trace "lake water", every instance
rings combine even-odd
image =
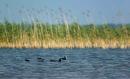
[[[0,51],[0,79],[130,79],[130,49],[86,49],[23,49],[17,49],[1,48]],[[51,62],[48,60],[53,59],[57,59],[64,56],[67,56],[67,60],[65,60],[61,62]],[[37,59],[38,57],[42,57],[46,60],[43,62],[38,62]],[[25,59],[29,59],[31,61],[25,61]]]

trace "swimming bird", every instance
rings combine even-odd
[[[29,62],[30,60],[26,58],[25,61]]]
[[[67,60],[66,56],[65,56],[61,58],[60,58],[57,60],[55,60],[51,59],[50,62],[61,62],[63,60]]]
[[[45,59],[44,59],[40,57],[38,57],[37,60],[39,62],[44,62]]]
[[[60,59],[64,60],[67,60],[67,57],[65,56]]]

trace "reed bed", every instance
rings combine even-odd
[[[92,24],[86,25],[81,25],[77,23],[72,23],[68,24],[64,23],[56,24],[51,24],[39,22],[27,23],[22,22],[20,23],[15,23],[6,21],[1,23],[0,24],[0,48],[5,48],[3,47],[10,48],[129,48],[130,46],[130,24],[128,24],[113,26],[108,24],[96,25]]]

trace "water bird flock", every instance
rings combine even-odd
[[[48,60],[51,62],[61,62],[63,60],[67,60],[67,57],[65,56],[58,59],[59,60],[52,59]],[[44,62],[45,59],[44,58],[38,57],[37,60],[37,62]],[[31,60],[26,58],[25,57],[25,61],[28,62]]]

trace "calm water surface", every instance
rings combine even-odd
[[[0,51],[0,79],[130,79],[130,49],[15,49],[1,48]],[[67,60],[66,61],[58,62],[51,62],[48,60],[53,59],[57,59],[64,56],[67,56]],[[42,57],[46,60],[43,62],[39,62],[37,61],[37,57]],[[30,62],[25,61],[26,58],[30,60]]]

